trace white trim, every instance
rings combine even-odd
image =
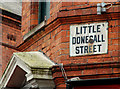
[[[26,72],[28,72],[25,74],[29,74],[30,73],[31,75],[31,68],[29,67],[21,60],[15,55],[14,54],[11,60],[6,69],[6,70],[1,79],[0,82],[1,86],[0,84],[0,89],[3,87],[7,87],[6,86],[8,83],[16,67],[17,66],[18,66]],[[28,80],[28,79],[27,78],[27,80]]]
[[[46,58],[45,54],[44,56],[42,52],[42,56],[40,52],[25,52],[26,53],[22,52],[22,53],[20,52],[18,53],[14,53],[6,69],[6,70],[3,75],[0,81],[0,89],[2,89],[2,87],[6,87],[8,83],[10,80],[10,79],[14,73],[16,68],[17,68],[17,66],[23,70],[27,79],[27,81],[30,81],[35,78],[38,79],[38,78],[44,80],[52,80],[52,75],[46,75],[48,74],[42,75],[38,73],[39,74],[35,73],[31,73],[34,71],[31,69],[34,69],[34,66],[33,68],[29,67],[32,65],[30,64],[29,64],[30,57],[28,57],[29,54],[31,53],[31,55],[35,55],[39,56],[35,58],[37,59],[34,59],[34,61],[39,61],[44,60],[43,63],[43,64],[46,63],[44,64],[48,63],[50,65],[45,67],[48,69],[43,71],[43,72],[46,71],[44,72],[49,72],[49,68],[47,67],[50,67],[56,64],[54,64],[54,63],[47,58]],[[29,59],[27,62],[25,58],[22,56],[27,56],[28,58]],[[44,70],[44,66],[41,67],[41,65],[39,70],[39,68],[35,71],[39,71],[42,67]],[[37,66],[39,67],[40,64],[38,62]],[[26,55],[21,55],[21,54],[25,54]],[[36,64],[35,67],[36,69]],[[32,57],[34,58],[34,56]],[[37,62],[33,62],[35,63]]]
[[[1,88],[7,86],[5,85],[9,82],[8,81],[12,74],[16,66],[14,66],[16,62],[17,61],[13,59],[15,59],[14,56],[14,54],[12,58],[12,59],[9,64],[8,67],[5,72],[0,81],[1,87],[0,85]]]
[[[46,20],[45,20],[39,24],[26,34],[24,35],[23,39],[24,41],[31,36],[40,29],[41,29],[46,26]]]

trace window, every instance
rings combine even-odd
[[[46,17],[46,21],[50,16],[50,2],[51,1],[47,0],[47,3],[46,0],[43,2],[44,1],[40,2],[42,1],[40,0],[39,5],[39,18],[38,16],[39,20],[38,19],[39,23],[39,24],[43,21],[44,21]]]
[[[46,20],[49,19],[50,15],[50,0],[39,0],[39,5],[38,10],[39,8],[38,17],[38,25],[31,30],[31,31],[24,35],[23,40],[29,39],[28,38],[36,33],[39,29],[43,29],[44,28],[46,24],[45,20],[46,18]]]

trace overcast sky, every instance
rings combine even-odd
[[[0,0],[0,8],[4,9],[10,12],[14,13],[18,15],[21,15],[22,5],[22,4],[21,0]]]

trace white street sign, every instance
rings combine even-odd
[[[108,52],[108,22],[101,22],[99,23],[82,24],[72,25],[70,27],[70,56],[75,56],[88,55],[99,54],[103,54]]]

